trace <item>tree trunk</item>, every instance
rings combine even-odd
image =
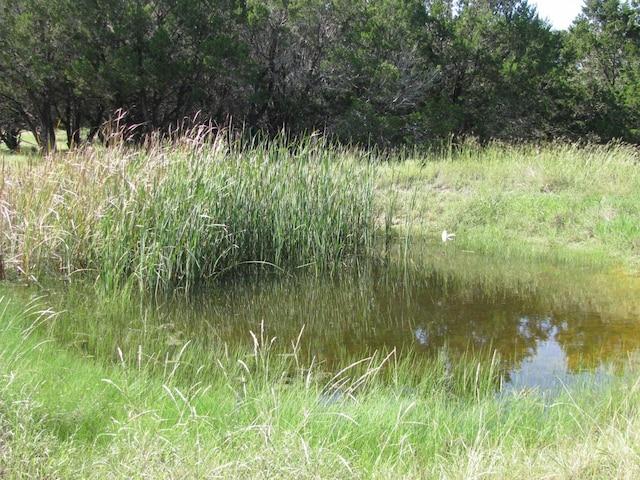
[[[51,114],[51,110],[47,102],[40,111],[40,129],[39,142],[41,153],[47,154],[55,150],[56,146],[56,127]]]
[[[0,131],[0,138],[10,151],[15,152],[19,151],[20,130],[12,127],[4,131]]]

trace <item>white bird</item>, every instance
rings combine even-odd
[[[445,229],[442,233],[442,241],[446,243],[448,240],[452,240],[456,235],[455,233],[448,233]]]

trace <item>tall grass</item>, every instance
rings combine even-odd
[[[336,272],[343,265],[371,253],[375,228],[383,229],[388,240],[395,231],[404,236],[406,250],[417,238],[439,239],[443,229],[457,233],[455,244],[461,249],[513,258],[542,258],[572,263],[582,258],[600,262],[613,258],[631,267],[638,265],[640,181],[639,154],[633,147],[617,144],[602,146],[576,146],[563,144],[510,146],[497,144],[481,147],[469,142],[440,153],[390,156],[385,163],[376,162],[366,153],[348,150],[312,137],[290,146],[283,138],[271,143],[246,144],[196,128],[180,141],[151,140],[144,148],[127,146],[122,140],[107,148],[98,147],[61,154],[38,164],[10,164],[4,165],[0,217],[2,224],[0,256],[7,277],[17,272],[30,283],[44,272],[94,272],[108,285],[132,287],[151,292],[191,289],[224,273],[259,268],[291,270],[300,267],[317,272]]]
[[[318,272],[330,272],[368,252],[372,245],[374,213],[372,207],[374,188],[373,165],[355,153],[309,139],[292,147],[283,140],[247,148],[223,135],[215,136],[195,130],[179,142],[153,141],[144,148],[130,148],[122,142],[109,148],[90,148],[49,158],[40,165],[29,168],[12,167],[5,178],[2,216],[5,265],[15,267],[26,277],[56,270],[69,274],[80,271],[94,271],[108,285],[132,284],[141,290],[157,292],[183,288],[188,290],[226,272],[233,272],[252,263],[279,269],[306,267]]]
[[[417,154],[401,162],[392,162],[383,171],[379,185],[380,193],[395,200],[394,228],[402,236],[409,225],[413,236],[420,235],[438,241],[443,230],[457,233],[455,244],[461,249],[508,258],[539,258],[570,263],[582,260],[597,262],[612,260],[640,269],[638,252],[640,233],[640,153],[636,147],[615,143],[607,145],[581,145],[557,144],[512,146],[497,143],[482,147],[468,141],[443,153]]]
[[[120,354],[110,366],[85,360],[38,337],[33,324],[51,321],[53,313],[34,304],[26,311],[0,298],[0,470],[3,478],[381,478],[636,478],[640,471],[639,426],[640,388],[631,358],[628,375],[600,385],[576,385],[551,398],[536,392],[506,392],[496,396],[492,365],[474,363],[469,356],[467,366],[452,369],[444,355],[426,364],[417,364],[410,357],[400,361],[394,354],[376,354],[331,373],[299,357],[298,341],[292,343],[289,355],[279,355],[275,340],[261,328],[248,335],[245,347],[234,350],[217,349],[215,369],[201,370],[196,376],[182,377],[191,344],[182,345],[168,360],[162,375],[148,375],[144,353],[131,357]]]

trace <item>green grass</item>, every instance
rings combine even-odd
[[[196,138],[185,138],[181,144],[167,144],[159,141],[143,149],[132,149],[121,143],[111,149],[93,148],[54,156],[40,165],[28,169],[16,167],[9,169],[4,184],[3,222],[5,262],[29,281],[32,277],[55,273],[90,272],[112,287],[129,285],[144,291],[165,292],[180,289],[190,290],[219,276],[260,266],[264,269],[288,270],[302,268],[329,274],[371,252],[373,238],[373,167],[366,160],[345,150],[311,142],[290,146],[282,141],[247,149],[238,144],[229,145],[223,136],[211,139],[195,132]]]
[[[33,164],[42,160],[39,155],[32,153],[11,153],[7,151],[0,150],[0,165],[11,164]]]
[[[391,204],[395,206],[391,223],[401,237],[409,230],[414,234],[438,241],[443,230],[457,233],[455,243],[458,248],[506,258],[533,258],[565,262],[615,262],[634,270],[640,267],[640,182],[640,154],[636,148],[617,144],[605,146],[576,146],[561,144],[510,146],[497,144],[482,148],[472,144],[464,144],[457,150],[441,155],[418,155],[401,162],[392,162],[384,169],[378,188],[378,205]]]
[[[540,392],[499,391],[498,359],[470,354],[452,363],[445,352],[431,359],[380,351],[366,358],[343,358],[344,369],[316,363],[300,347],[300,341],[283,346],[260,329],[247,336],[246,344],[232,347],[208,336],[188,338],[163,332],[147,322],[144,308],[131,312],[137,292],[191,290],[226,273],[280,269],[332,274],[363,258],[384,257],[382,249],[416,249],[414,239],[433,251],[421,257],[406,255],[403,270],[411,272],[411,259],[422,258],[441,276],[453,276],[453,260],[471,262],[467,274],[487,276],[488,282],[504,281],[502,272],[493,269],[491,257],[519,262],[539,260],[617,266],[624,272],[638,268],[640,179],[637,150],[623,145],[515,147],[463,145],[448,152],[377,162],[365,154],[311,141],[295,146],[278,143],[248,148],[194,136],[185,144],[152,143],[142,150],[119,145],[60,154],[37,163],[5,162],[0,187],[2,270],[8,277],[32,282],[51,274],[98,276],[95,297],[110,304],[102,310],[90,301],[77,315],[86,316],[85,337],[64,338],[65,350],[54,339],[63,323],[78,320],[37,300],[24,306],[0,300],[0,478],[637,478],[640,473],[640,401],[637,358],[619,359],[627,367],[604,384],[572,385],[553,397]],[[627,275],[602,275],[603,286],[614,281],[636,298],[637,284]],[[446,229],[457,233],[455,241],[442,245],[439,232]],[[615,301],[616,308],[636,312],[636,303]],[[538,275],[512,280],[514,290],[520,283],[541,281]],[[400,245],[379,241],[389,234],[402,238]]]
[[[38,156],[39,146],[33,133],[29,131],[23,131],[20,133],[19,144],[19,150],[24,154],[26,151],[28,155]],[[56,147],[58,151],[63,151],[68,150],[66,130],[57,129],[56,132]],[[2,141],[0,144],[0,155],[8,154],[9,150]]]
[[[293,343],[289,356],[275,355],[275,341],[259,330],[247,337],[246,349],[216,350],[218,375],[205,374],[185,384],[178,375],[190,345],[183,345],[166,363],[164,374],[149,374],[145,355],[128,359],[114,351],[114,361],[103,365],[64,350],[35,333],[32,324],[50,322],[56,314],[41,308],[38,299],[27,309],[0,299],[0,469],[4,478],[371,478],[635,478],[640,472],[640,396],[636,365],[629,359],[628,374],[601,385],[575,385],[552,397],[535,392],[506,392],[496,396],[491,364],[476,364],[471,356],[452,371],[443,356],[427,364],[415,364],[415,359],[376,354],[333,374],[325,374],[319,365],[304,364]],[[417,383],[415,370],[419,366],[424,370]]]
[[[0,141],[0,166],[4,164],[22,164],[31,166],[43,162],[43,157],[39,150],[38,144],[32,132],[23,131],[20,135],[20,146],[19,151],[15,152],[9,151],[4,143]],[[58,152],[63,152],[68,150],[66,132],[63,130],[56,130],[56,137],[57,147]]]
[[[619,144],[580,147],[562,144],[482,147],[469,143],[441,154],[401,155],[381,163],[363,152],[352,151],[310,138],[295,146],[280,140],[270,144],[247,147],[196,131],[181,143],[152,142],[145,148],[131,149],[121,142],[108,149],[97,147],[60,154],[38,164],[3,163],[1,216],[4,269],[29,281],[48,274],[88,272],[116,288],[126,285],[152,292],[192,289],[226,273],[252,270],[308,269],[321,273],[332,273],[353,262],[382,255],[394,235],[402,237],[407,248],[415,238],[439,241],[441,230],[456,231],[455,248],[513,259],[540,259],[571,263],[607,263],[635,270],[640,266],[640,181],[638,149]]]

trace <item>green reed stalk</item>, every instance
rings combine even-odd
[[[21,257],[25,273],[32,267],[35,273],[93,271],[108,285],[118,286],[131,281],[141,290],[159,293],[179,288],[189,290],[224,273],[237,272],[253,264],[285,269],[309,266],[319,273],[332,273],[344,263],[369,253],[373,240],[373,164],[357,158],[357,154],[321,142],[303,141],[294,147],[281,140],[247,149],[238,144],[229,144],[223,136],[210,138],[197,131],[195,137],[168,144],[159,140],[149,144],[146,149],[131,149],[121,144],[111,148],[94,148],[53,158],[30,170],[16,168],[6,183],[8,207],[11,211],[10,234],[14,257]]]

